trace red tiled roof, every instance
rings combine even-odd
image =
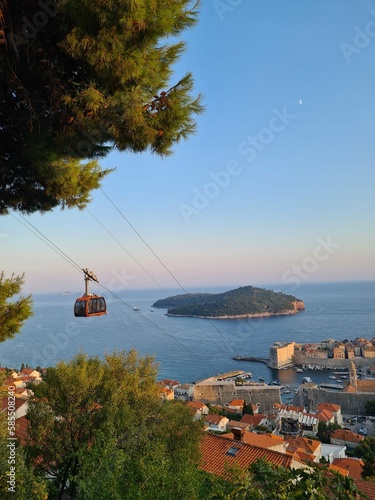
[[[245,403],[245,401],[240,399],[235,399],[231,401],[228,406],[243,407]]]
[[[38,371],[30,368],[26,368],[20,371],[20,373],[21,376],[27,376],[31,375],[32,372],[36,371]]]
[[[161,381],[162,384],[166,386],[172,386],[179,385],[179,382],[177,381],[175,381],[171,379],[165,379]]]
[[[288,450],[292,452],[295,451],[302,450],[306,453],[313,454],[321,445],[320,441],[307,438],[298,436],[294,437],[290,436],[285,439],[288,444]]]
[[[14,404],[15,402],[15,410],[18,410],[21,406],[27,402],[27,399],[23,397],[15,397]],[[1,402],[1,409],[4,410],[8,409],[9,405],[9,403],[8,396],[3,396]],[[13,399],[12,402],[13,404]]]
[[[360,459],[350,458],[335,458],[332,463],[334,465],[341,468],[348,472],[349,476],[355,479],[362,479],[362,471],[364,466],[364,462]]]
[[[185,404],[190,408],[191,408],[195,410],[202,410],[205,406],[205,404],[201,402],[197,401],[189,401]]]
[[[336,471],[345,476],[348,476],[349,474],[350,473],[346,470],[340,467],[333,464],[333,463],[328,466],[329,471],[330,470],[332,470]]]
[[[254,446],[241,442],[228,439],[221,436],[210,434],[205,434],[201,443],[201,452],[202,454],[201,467],[204,471],[218,475],[224,475],[225,465],[231,465],[235,463],[241,468],[246,469],[254,462],[258,459],[263,458],[267,460],[274,465],[279,466],[291,467],[293,464],[293,457],[276,451],[269,450]]]
[[[350,384],[346,386],[343,390],[343,392],[353,393],[357,392],[356,388]]]
[[[282,405],[278,403],[275,403],[274,406],[278,411],[285,410],[290,411],[294,411],[298,413],[303,413],[305,412],[305,408],[301,406],[286,405]]]
[[[359,435],[361,434],[353,433],[352,431],[343,429],[337,429],[331,433],[331,438],[339,440],[353,443],[357,443],[361,442],[364,438],[364,436]]]
[[[354,479],[355,484],[361,493],[365,494],[367,496],[367,500],[375,500],[375,483],[370,482],[362,480]]]
[[[28,429],[28,421],[26,417],[22,416],[16,420],[15,427],[15,434],[18,439],[19,445],[20,443],[23,447],[26,443],[28,434],[27,427]]]
[[[249,428],[249,424],[245,422],[233,420],[229,420],[228,424],[227,424],[228,426],[233,428],[234,427],[240,428],[245,430]]]
[[[322,410],[318,412],[320,413],[316,414],[316,415],[319,421],[326,422],[327,422],[331,421],[334,416],[334,414],[332,411],[325,409]]]
[[[340,410],[341,410],[341,406],[340,405],[324,402],[322,403],[321,403],[316,407],[318,411],[327,410],[331,411],[331,412],[335,413]]]
[[[265,418],[267,418],[266,415],[261,414],[257,414],[253,415],[246,414],[241,418],[241,422],[247,423],[255,427],[259,425],[261,421]]]
[[[274,436],[270,434],[258,434],[245,431],[242,435],[242,442],[254,446],[267,449],[267,448],[271,448],[284,443],[284,439],[279,436]],[[228,439],[236,440],[234,438],[234,434],[232,432],[221,435]]]
[[[212,424],[219,424],[222,420],[223,418],[227,418],[217,414],[209,414],[204,417],[205,422]]]

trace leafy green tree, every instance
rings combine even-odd
[[[25,320],[27,320],[32,314],[32,303],[31,296],[24,297],[20,296],[13,302],[8,300],[20,293],[24,280],[24,275],[16,276],[14,274],[9,278],[5,278],[5,274],[1,271],[0,276],[0,342],[2,342],[13,337],[19,332]]]
[[[178,39],[183,31],[194,26],[197,20],[199,0],[195,4],[188,0],[165,1],[123,0],[105,0],[98,2],[90,0],[0,0],[0,70],[2,75],[0,90],[0,214],[14,208],[28,213],[49,210],[56,206],[66,207],[77,206],[83,208],[88,201],[90,192],[99,186],[102,178],[108,171],[101,168],[97,161],[113,148],[121,151],[142,152],[148,150],[161,155],[170,154],[174,144],[192,134],[195,129],[195,115],[203,111],[199,98],[192,95],[193,81],[190,73],[171,82],[172,68],[184,51],[184,43]]]
[[[370,400],[365,403],[365,411],[366,415],[373,416],[375,416],[375,400]]]
[[[339,429],[342,427],[336,423],[330,423],[328,424],[324,422],[319,422],[318,425],[317,438],[323,443],[329,444],[330,442],[330,438],[331,434],[334,430]]]
[[[217,500],[286,500],[292,499],[327,500],[334,498],[338,500],[357,500],[361,496],[352,479],[335,472],[328,473],[326,468],[313,464],[307,469],[290,469],[283,467],[276,467],[262,458],[250,466],[249,471],[244,471],[237,467],[228,468],[224,478],[211,478],[211,482],[206,480],[205,488],[209,498]]]
[[[253,415],[254,412],[253,411],[252,404],[248,403],[250,404],[245,403],[243,409],[243,415],[246,414]]]
[[[193,499],[199,485],[198,462],[198,444],[201,434],[201,424],[193,421],[187,407],[181,402],[161,404],[156,376],[157,370],[151,357],[139,358],[134,350],[127,353],[116,353],[106,356],[104,361],[81,354],[68,363],[63,362],[48,370],[43,382],[36,386],[29,405],[30,437],[27,449],[28,458],[32,464],[37,458],[38,469],[55,479],[50,486],[50,498],[61,498],[66,494],[82,498],[161,499],[183,498],[188,492]]]
[[[362,476],[366,479],[370,479],[375,481],[375,438],[368,436],[360,443],[355,447],[354,452],[355,456],[363,459],[364,463],[364,467],[362,472]]]

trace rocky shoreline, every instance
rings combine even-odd
[[[293,302],[294,308],[289,310],[279,312],[271,313],[266,312],[264,313],[260,313],[237,315],[211,316],[187,315],[182,315],[167,313],[164,315],[174,317],[189,317],[201,319],[247,319],[267,317],[285,316],[290,315],[294,315],[305,309],[305,306],[302,300]]]

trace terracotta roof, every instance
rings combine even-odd
[[[20,373],[21,376],[30,376],[34,371],[38,371],[36,370],[30,368],[26,368],[20,371]],[[40,376],[39,372],[37,372],[39,374]]]
[[[316,406],[317,410],[321,411],[324,410],[328,410],[335,413],[340,410],[341,410],[341,406],[340,405],[324,402]]]
[[[307,453],[307,452],[301,449],[298,449],[294,451],[292,455],[300,460],[304,462],[314,462],[316,458],[316,456],[311,453]]]
[[[346,386],[343,390],[343,392],[345,392],[352,393],[357,392],[356,388],[350,384]]]
[[[28,395],[28,394],[30,390],[25,387],[16,387],[14,392],[16,393],[14,394],[21,395]]]
[[[362,471],[364,466],[364,462],[360,459],[350,458],[335,458],[332,463],[334,465],[343,469],[354,479],[362,479]]]
[[[218,475],[224,475],[225,465],[232,465],[235,463],[241,468],[246,469],[254,462],[258,459],[263,458],[267,460],[272,464],[276,466],[282,466],[289,467],[293,466],[294,459],[290,456],[279,452],[265,449],[247,444],[242,442],[236,441],[212,434],[205,434],[201,443],[201,450],[202,456],[201,463],[201,467],[204,471]]]
[[[242,416],[241,421],[241,422],[249,424],[255,427],[258,426],[263,419],[267,418],[266,415],[262,414],[256,414],[252,415],[246,414]]]
[[[331,433],[331,438],[352,443],[358,443],[362,441],[363,441],[364,437],[359,434],[353,432],[349,430],[341,429],[337,429]]]
[[[173,390],[168,387],[165,387],[161,389],[161,393],[170,394],[174,392]]]
[[[28,421],[25,415],[16,420],[15,427],[15,434],[18,439],[19,445],[20,443],[23,447],[26,443],[28,434],[27,430],[28,426]]]
[[[245,403],[245,401],[240,399],[235,399],[231,401],[228,406],[236,406],[243,407]]]
[[[17,410],[23,405],[27,402],[27,398],[26,398],[22,396],[16,396],[15,399],[14,404],[15,402],[15,410]],[[7,396],[3,396],[1,402],[1,408],[2,410],[6,410],[7,409],[9,404]]]
[[[362,480],[359,480],[355,479],[354,481],[357,487],[360,491],[361,492],[366,495],[368,500],[375,500],[375,483],[370,482]]]
[[[340,467],[333,464],[330,464],[328,467],[329,470],[333,470],[341,473],[342,475],[347,476],[349,475],[349,472],[347,470],[343,469]]]
[[[323,409],[316,415],[319,421],[327,422],[331,421],[334,417],[334,413],[332,411],[325,409]]]
[[[254,446],[267,449],[267,448],[271,448],[284,443],[284,439],[279,436],[274,436],[270,434],[258,434],[250,432],[245,431],[242,435],[242,442]],[[228,439],[236,440],[234,438],[234,434],[232,432],[221,435]]]
[[[305,408],[301,406],[286,405],[282,405],[278,403],[275,403],[274,406],[278,411],[284,410],[297,412],[298,413],[303,413],[305,412]]]
[[[298,436],[294,437],[290,436],[285,438],[285,440],[288,444],[288,450],[292,452],[294,451],[301,450],[310,454],[314,454],[317,449],[322,445],[320,441],[307,438]]]
[[[225,417],[215,414],[209,414],[205,416],[204,421],[210,424],[219,424]]]
[[[205,404],[201,402],[197,401],[189,401],[185,404],[190,408],[191,408],[195,410],[202,410],[205,406]]]
[[[358,380],[357,383],[357,392],[375,392],[375,380],[366,379],[364,380]]]
[[[162,384],[166,386],[175,386],[179,385],[179,382],[177,381],[175,381],[171,379],[165,379],[161,381],[161,385]]]
[[[245,422],[233,420],[229,420],[228,424],[226,424],[230,427],[235,427],[240,428],[246,430],[249,428],[249,424]]]

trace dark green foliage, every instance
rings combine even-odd
[[[47,488],[45,478],[41,477],[32,467],[26,464],[24,451],[17,441],[9,440],[10,434],[8,426],[12,427],[12,422],[8,420],[7,412],[0,412],[0,498],[3,500],[47,500]],[[12,471],[11,467],[15,468],[15,485],[13,491],[8,489],[13,485],[7,482],[12,479],[10,475]],[[15,449],[11,451],[10,444],[15,444]]]
[[[27,452],[30,464],[37,460],[37,469],[46,473],[54,479],[50,484],[50,497],[57,498],[64,494],[75,495],[79,498],[116,499],[161,499],[183,498],[188,493],[192,499],[198,486],[198,444],[202,431],[200,422],[193,422],[189,409],[181,402],[161,403],[156,376],[156,367],[151,357],[139,358],[135,351],[106,356],[104,361],[81,354],[68,363],[63,362],[48,370],[43,382],[35,387],[29,406],[30,436]]]
[[[362,472],[362,476],[367,479],[375,480],[375,437],[366,437],[363,441],[356,446],[354,450],[354,456],[358,457],[363,459],[364,463],[364,467]]]
[[[375,400],[370,400],[365,403],[365,409],[366,415],[371,416],[375,416]]]
[[[326,469],[311,463],[309,469],[294,469],[290,470],[284,467],[276,467],[264,460],[259,460],[250,466],[249,473],[234,466],[228,469],[225,478],[206,478],[204,485],[207,498],[218,500],[286,500],[296,499],[317,500],[329,500],[333,498],[337,500],[356,500],[363,497],[358,495],[358,491],[352,479],[335,472],[327,474]]]
[[[23,324],[32,314],[32,301],[30,295],[26,297],[18,296],[24,282],[24,275],[18,276],[12,274],[11,278],[5,278],[4,272],[0,272],[0,343],[12,337],[19,332]],[[19,297],[14,302],[8,301],[15,295]]]
[[[184,51],[184,43],[176,40],[184,30],[193,27],[197,20],[197,10],[189,0],[176,0],[169,2],[162,0],[106,0],[98,2],[89,0],[0,0],[0,69],[2,77],[0,85],[0,214],[12,209],[28,212],[51,210],[54,206],[82,208],[88,203],[90,192],[99,186],[102,178],[108,171],[98,166],[97,159],[104,156],[113,148],[123,151],[141,152],[148,150],[161,155],[170,154],[173,145],[192,134],[195,128],[194,116],[202,111],[199,97],[192,97],[193,78],[189,73],[171,83],[172,67]]]
[[[168,297],[164,299],[160,299],[155,302],[152,307],[160,308],[164,308],[181,307],[189,305],[193,305],[197,303],[201,303],[202,301],[209,300],[215,294],[207,293],[188,293],[190,294],[185,294],[174,296]]]
[[[253,409],[251,404],[249,404],[245,403],[243,409],[243,413],[242,413],[243,415],[247,414],[252,415],[254,414]]]
[[[330,442],[330,438],[331,434],[334,430],[339,429],[342,427],[336,423],[331,423],[327,424],[324,422],[320,422],[319,421],[318,426],[317,438],[323,443],[329,444]]]
[[[295,310],[294,302],[300,300],[292,296],[281,293],[250,286],[248,286],[218,294],[189,294],[180,295],[164,299],[156,302],[157,307],[168,307],[168,314],[173,315],[206,317],[237,316],[255,314],[267,314],[271,315],[280,314]],[[194,302],[190,306],[189,302]],[[185,304],[176,306],[176,304]]]

